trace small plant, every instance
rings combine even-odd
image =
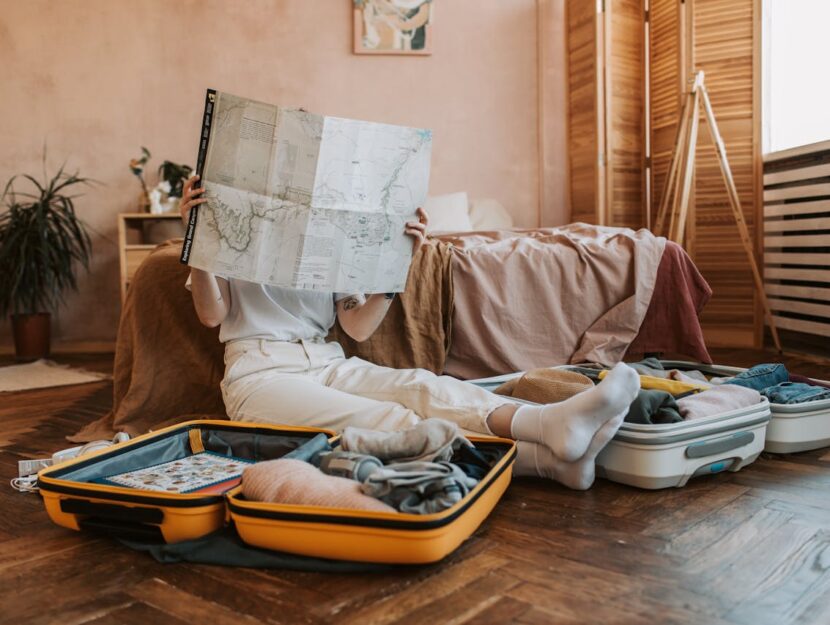
[[[129,165],[131,171],[137,178],[141,184],[143,195],[143,203],[145,207],[150,204],[149,193],[144,177],[144,169],[146,164],[152,155],[147,148],[142,146],[142,157],[131,159]]]
[[[75,212],[74,199],[79,196],[66,194],[70,189],[79,185],[90,185],[93,180],[66,173],[63,166],[50,180],[46,176],[44,155],[44,174],[41,183],[30,175],[14,176],[7,183],[0,201],[3,205],[0,223],[0,314],[31,314],[53,310],[63,300],[63,293],[68,289],[77,290],[75,267],[78,263],[88,270],[91,253],[91,243],[85,228]],[[19,177],[26,179],[33,187],[30,193],[14,190],[14,182]]]

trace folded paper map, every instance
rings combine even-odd
[[[350,293],[399,292],[404,289],[412,252],[412,239],[404,233],[404,222],[415,219],[415,210],[425,202],[427,196],[432,137],[428,130],[331,117],[267,104],[208,89],[198,163],[207,202],[192,210],[181,261],[218,275],[287,288]]]

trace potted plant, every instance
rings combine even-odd
[[[3,205],[0,219],[0,314],[11,317],[17,360],[32,360],[48,356],[50,349],[50,312],[62,301],[64,292],[68,289],[77,290],[75,270],[78,263],[88,271],[92,245],[85,228],[75,212],[74,201],[75,195],[66,195],[70,188],[91,183],[89,179],[65,172],[62,166],[54,177],[47,179],[44,167],[44,180],[40,182],[30,175],[22,175],[32,186],[31,192],[16,192],[13,185],[18,176],[12,177],[6,185],[0,201]]]

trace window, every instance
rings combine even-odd
[[[762,58],[763,80],[763,153],[774,152],[830,139],[830,81],[826,64],[830,58],[830,0],[764,0],[763,9]]]

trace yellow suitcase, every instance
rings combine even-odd
[[[368,562],[419,563],[438,561],[459,546],[486,518],[509,485],[515,453],[515,441],[490,437],[470,437],[476,447],[489,449],[496,460],[484,479],[461,501],[442,513],[423,515],[369,512],[335,508],[299,506],[246,501],[239,487],[224,494],[187,494],[152,491],[96,482],[105,477],[182,458],[205,451],[253,461],[269,460],[283,456],[323,432],[334,447],[339,443],[334,432],[317,428],[206,420],[196,420],[172,426],[40,471],[38,483],[48,514],[56,524],[75,530],[89,529],[135,540],[174,542],[192,540],[213,532],[231,520],[243,541],[254,546],[310,556]]]
[[[228,493],[228,507],[237,531],[244,542],[258,547],[323,558],[382,563],[426,563],[438,561],[453,551],[476,530],[496,505],[510,483],[516,453],[514,440],[489,437],[468,437],[478,449],[489,448],[498,454],[498,459],[487,474],[466,497],[452,507],[439,513],[418,515],[414,514],[375,512],[246,501],[239,487]]]

